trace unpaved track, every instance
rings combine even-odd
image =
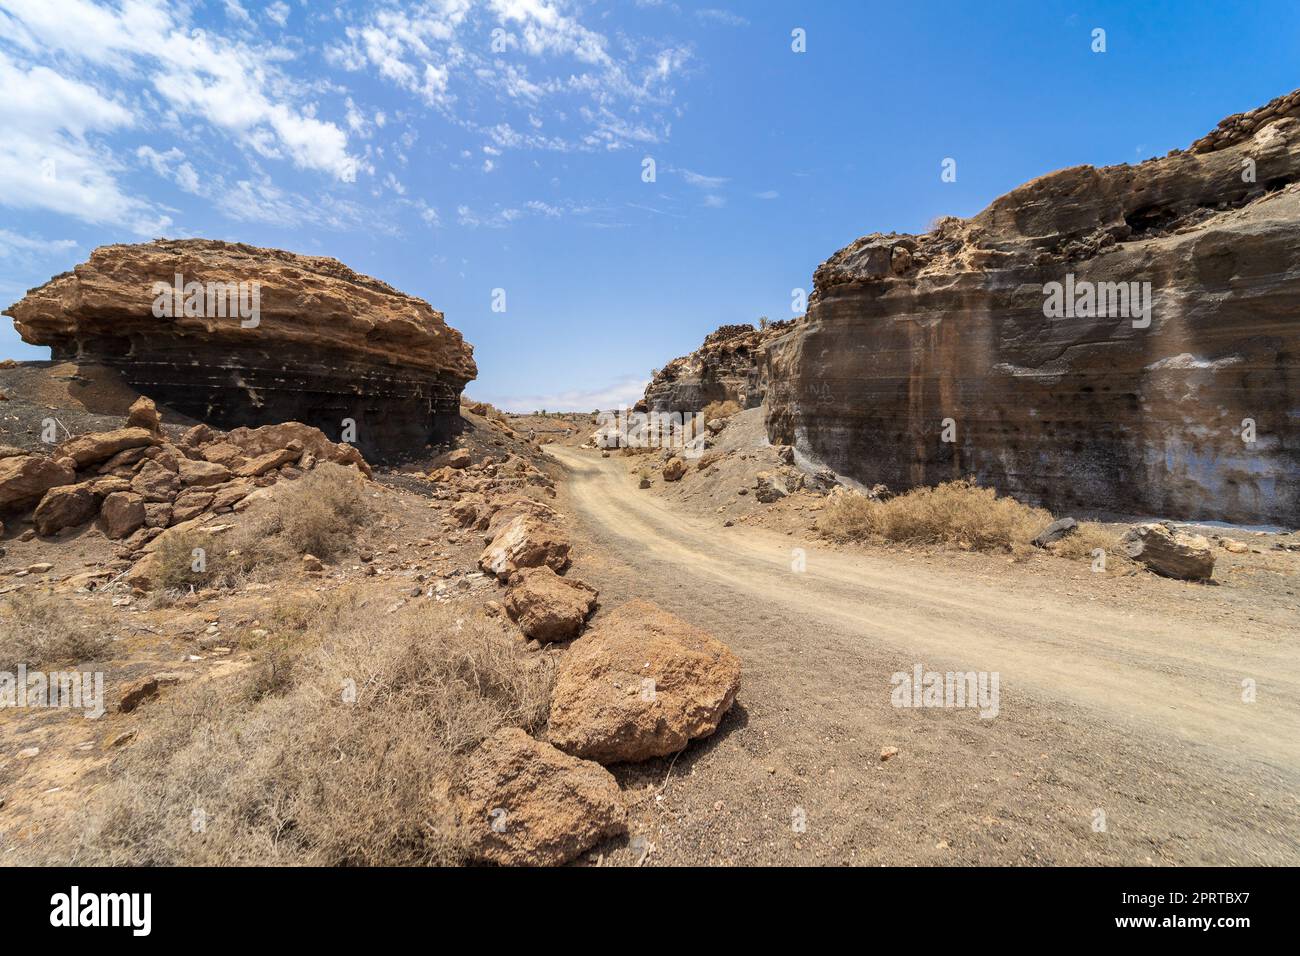
[[[603,605],[643,595],[720,636],[743,658],[742,713],[689,763],[692,780],[667,788],[644,812],[661,862],[933,862],[1296,863],[1300,858],[1295,785],[1300,781],[1300,653],[1283,617],[1265,611],[1238,632],[1200,623],[1189,606],[1115,607],[1086,594],[1064,595],[1034,585],[982,582],[957,571],[917,566],[891,556],[840,553],[788,536],[699,521],[636,487],[621,461],[570,447],[547,447],[571,471],[565,490],[588,580],[601,588]],[[919,663],[928,669],[999,672],[1000,715],[984,721],[973,711],[892,708],[890,675]],[[668,770],[657,765],[622,770],[625,786]],[[1242,680],[1257,682],[1257,702],[1242,702]],[[795,546],[806,550],[806,572],[790,569]],[[900,756],[881,765],[879,748],[898,745]],[[796,808],[810,821],[801,833],[789,824]]]

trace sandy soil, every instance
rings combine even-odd
[[[992,555],[834,550],[805,531],[785,533],[739,522],[730,527],[658,492],[639,491],[624,458],[586,449],[547,446],[571,474],[561,486],[561,506],[571,514],[585,580],[600,588],[604,607],[642,596],[715,633],[741,655],[746,670],[740,698],[717,735],[677,758],[617,770],[634,806],[634,837],[615,855],[646,853],[650,863],[1275,864],[1300,862],[1300,676],[1293,577],[1281,600],[1262,602],[1246,588],[1212,587],[1162,580],[1143,572],[1093,575],[1085,565],[1044,556],[1024,567]],[[891,705],[891,674],[924,669],[999,673],[999,713],[989,720],[970,708],[901,708]],[[806,553],[806,571],[791,570],[796,546]],[[1242,681],[1256,682],[1257,700],[1244,703]],[[898,747],[897,756],[881,761],[884,747]]]

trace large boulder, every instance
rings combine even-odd
[[[161,419],[154,401],[146,396],[141,396],[133,402],[128,411],[127,426],[142,428],[154,433],[159,433],[161,425]]]
[[[565,570],[569,563],[570,542],[559,528],[530,515],[519,515],[501,527],[479,558],[479,567],[495,575],[501,581],[507,581],[516,571],[532,567],[546,566],[557,572]]]
[[[112,539],[125,538],[144,525],[146,516],[145,501],[141,495],[128,491],[111,493],[104,498],[100,511],[100,515],[106,536]]]
[[[147,502],[160,503],[172,501],[181,490],[181,480],[179,475],[156,461],[151,460],[144,463],[131,482],[132,491],[142,496]]]
[[[662,476],[665,482],[671,482],[680,480],[687,472],[687,466],[684,460],[679,457],[671,457],[664,465],[662,471]]]
[[[1186,580],[1207,580],[1211,578],[1215,562],[1214,551],[1205,536],[1183,533],[1162,523],[1143,523],[1130,528],[1121,539],[1121,544],[1128,557],[1145,565],[1153,571],[1163,576]]]
[[[79,469],[104,461],[125,450],[156,444],[161,440],[147,428],[128,427],[105,432],[86,434],[69,439],[58,446],[58,455],[73,458]]]
[[[504,602],[508,614],[519,626],[525,636],[543,643],[568,640],[577,636],[587,619],[596,607],[598,592],[584,583],[559,576],[550,567],[541,566],[522,570],[513,575]]]
[[[187,458],[181,458],[178,462],[178,472],[182,483],[188,486],[207,486],[221,484],[230,478],[230,469],[221,464],[204,460],[194,460]]]
[[[564,864],[602,841],[626,831],[626,810],[615,778],[599,764],[571,757],[517,728],[505,728],[488,738],[467,758],[460,781],[461,828],[472,858],[502,865],[546,866]]]
[[[648,602],[639,600],[622,605],[571,645],[559,669],[551,700],[548,740],[568,753],[607,764],[645,760],[679,752],[693,740],[713,734],[740,689],[741,661],[722,642]]]
[[[76,478],[75,471],[66,461],[31,455],[18,455],[0,459],[0,510],[14,507],[41,498],[50,488],[74,483]]]
[[[789,490],[783,476],[778,473],[764,471],[757,474],[755,481],[755,496],[760,503],[773,503],[788,496]]]
[[[48,490],[35,508],[33,519],[37,532],[42,535],[51,535],[65,528],[76,527],[93,519],[99,509],[99,500],[89,484],[57,486]]]

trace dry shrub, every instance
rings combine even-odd
[[[733,400],[713,401],[703,409],[703,418],[706,423],[714,419],[725,419],[737,414],[742,410],[740,405]]]
[[[1049,547],[1050,552],[1062,557],[1074,559],[1091,559],[1094,551],[1099,549],[1106,553],[1109,558],[1118,558],[1123,561],[1129,560],[1120,545],[1120,535],[1094,522],[1080,522],[1074,532]]]
[[[242,524],[233,534],[225,548],[226,553],[225,570],[245,574],[260,565],[275,565],[307,553],[328,561],[346,550],[353,544],[358,529],[366,523],[370,510],[365,494],[364,479],[352,468],[332,463],[321,463],[312,471],[295,481],[277,486],[275,494],[249,509]]]
[[[71,597],[47,591],[15,591],[0,603],[0,670],[14,672],[21,664],[31,668],[40,668],[50,664],[79,663],[96,659],[111,643],[109,623],[101,614],[79,608]]]
[[[879,502],[857,492],[837,489],[828,499],[818,519],[818,530],[835,540],[877,540],[909,544],[954,544],[979,550],[1003,549],[1022,553],[1032,548],[1031,540],[1054,520],[1047,510],[1026,505],[1010,497],[998,497],[993,489],[979,487],[967,479],[919,489]],[[1054,554],[1070,558],[1089,557],[1097,547],[1112,554],[1118,553],[1118,538],[1098,524],[1082,521],[1074,533],[1050,547]]]
[[[818,521],[819,530],[834,538],[878,538],[892,542],[922,544],[955,544],[981,550],[998,549],[1019,550],[1029,546],[1029,541],[1053,519],[1048,511],[1025,505],[1009,497],[998,497],[993,489],[980,487],[966,479],[927,488],[919,488],[885,501],[873,501],[858,493],[836,494],[828,501]]]
[[[219,547],[214,545],[214,537],[191,530],[161,535],[154,553],[157,563],[154,583],[158,588],[186,590],[192,586],[201,587],[211,586],[224,569],[215,566],[219,561]],[[203,563],[200,570],[195,570],[197,549],[203,550]]]
[[[71,862],[82,864],[185,865],[432,865],[461,861],[463,844],[448,794],[463,754],[501,726],[539,727],[545,720],[553,674],[546,657],[526,655],[491,622],[457,616],[454,608],[426,603],[399,616],[376,616],[374,609],[356,605],[324,614],[311,626],[323,633],[320,645],[297,659],[282,685],[250,693],[216,684],[188,685],[152,705],[139,737],[109,768],[110,781],[96,794]]]

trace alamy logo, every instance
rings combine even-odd
[[[1150,326],[1152,313],[1152,285],[1149,281],[1137,282],[1106,282],[1076,281],[1074,274],[1068,273],[1064,282],[1047,282],[1042,288],[1044,298],[1043,313],[1046,318],[1116,318],[1131,319],[1134,328],[1144,329]]]
[[[897,708],[978,708],[980,718],[989,719],[998,716],[1000,672],[944,672],[924,671],[922,664],[916,663],[912,673],[896,672],[891,676],[891,703]]]
[[[597,416],[596,445],[601,448],[679,448],[685,458],[696,458],[703,453],[703,444],[697,440],[703,435],[705,424],[703,413],[659,412],[640,413],[621,408],[617,412],[601,411]]]
[[[193,280],[186,282],[182,274],[176,273],[172,285],[162,281],[154,282],[151,293],[154,297],[152,312],[156,318],[202,317],[213,318],[238,317],[242,328],[256,328],[260,323],[260,282],[201,282]]]
[[[69,893],[58,893],[51,897],[50,924],[55,927],[130,927],[136,937],[148,936],[151,931],[151,893],[81,893],[78,886],[74,885]]]
[[[25,665],[19,665],[17,674],[0,670],[0,708],[12,707],[57,708],[84,710],[86,719],[97,719],[105,713],[102,672],[28,672]]]

